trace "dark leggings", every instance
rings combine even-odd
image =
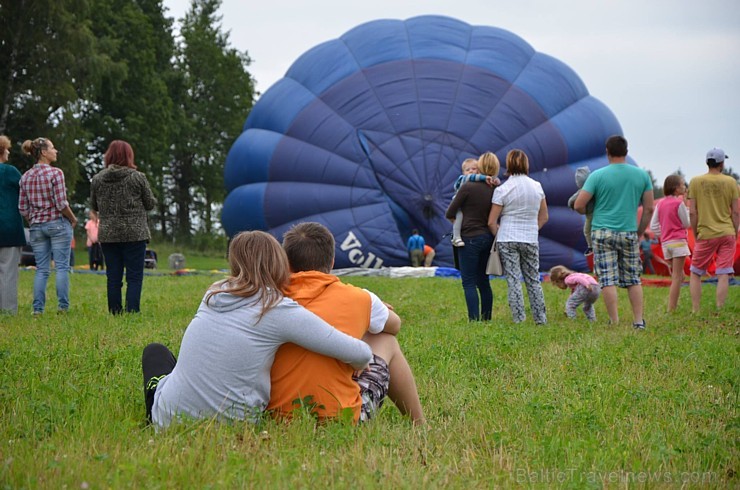
[[[154,395],[158,383],[164,376],[169,374],[173,371],[176,364],[176,358],[168,348],[161,344],[157,343],[151,343],[144,348],[142,356],[142,367],[147,421],[152,422],[151,414],[154,401]]]

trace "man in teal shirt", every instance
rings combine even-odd
[[[592,227],[592,240],[594,251],[594,268],[599,280],[611,325],[619,322],[617,287],[626,288],[632,309],[634,329],[645,329],[643,314],[643,295],[640,277],[642,269],[639,250],[639,239],[649,224],[653,213],[654,205],[652,182],[647,172],[626,162],[627,142],[624,137],[616,135],[606,139],[606,149],[609,165],[591,173],[574,203],[574,209],[581,214],[585,214],[587,202],[595,198]],[[637,212],[641,201],[643,208],[641,219],[638,225]]]

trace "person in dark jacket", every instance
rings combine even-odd
[[[462,185],[450,204],[446,212],[446,218],[454,223],[458,210],[462,210],[462,220],[461,237],[464,242],[465,247],[456,247],[460,264],[461,281],[466,303],[469,321],[491,321],[493,297],[489,276],[486,272],[486,266],[494,238],[488,227],[487,222],[494,188],[483,181],[477,182],[468,182]],[[500,169],[500,162],[494,153],[486,152],[479,158],[478,169],[483,174],[496,177]]]
[[[148,182],[144,174],[136,170],[133,150],[129,143],[121,140],[115,140],[110,143],[104,157],[105,168],[93,178],[91,186],[91,207],[99,216],[98,239],[102,246],[107,265],[107,290],[108,308],[111,313],[118,314],[123,313],[122,296],[123,277],[125,268],[127,286],[125,312],[139,312],[142,287],[146,244],[150,237],[147,216],[147,211],[153,209],[156,202]]]
[[[15,167],[7,164],[11,145],[10,139],[2,134],[0,138],[0,313],[17,313],[18,269],[20,259],[21,249],[26,243],[22,217],[19,212],[18,207],[21,174]]]

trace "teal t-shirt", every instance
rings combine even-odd
[[[592,225],[592,229],[606,229],[625,232],[638,231],[637,210],[641,202],[642,195],[653,188],[651,180],[647,172],[635,166],[626,163],[610,164],[591,173],[582,189],[592,194],[595,202]]]

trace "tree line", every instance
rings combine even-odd
[[[229,33],[221,31],[220,0],[193,0],[177,31],[160,0],[1,0],[0,13],[4,25],[0,32],[0,132],[14,140],[10,163],[23,172],[35,164],[20,151],[22,141],[40,136],[49,137],[60,151],[57,165],[64,171],[70,200],[76,213],[83,216],[89,202],[89,181],[103,166],[103,155],[110,141],[123,138],[134,147],[138,169],[146,175],[159,201],[151,225],[162,238],[188,243],[198,236],[211,236],[218,222],[218,212],[224,199],[223,168],[229,147],[239,134],[255,99],[254,81],[249,72],[250,56],[230,46]]]

